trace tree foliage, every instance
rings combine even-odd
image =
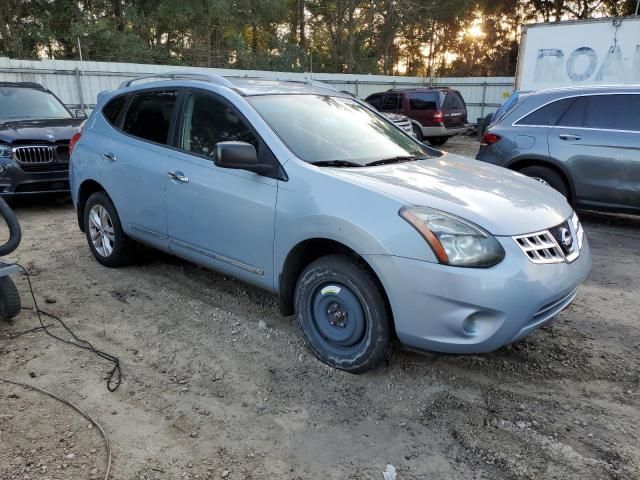
[[[519,27],[524,22],[554,21],[633,13],[636,0],[253,0],[0,0],[0,55],[15,58],[78,59],[78,39],[84,59],[92,60],[271,70],[420,75],[427,76],[452,75],[470,76],[513,75],[515,67]]]

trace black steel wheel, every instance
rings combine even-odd
[[[306,343],[318,359],[333,367],[353,373],[362,373],[375,367],[386,357],[390,343],[390,321],[383,295],[377,281],[367,268],[346,255],[330,255],[312,262],[301,274],[296,289],[296,315]]]

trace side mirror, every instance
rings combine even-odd
[[[272,171],[272,166],[259,163],[258,155],[254,146],[246,142],[232,141],[225,141],[216,143],[214,162],[217,166],[223,168],[247,170],[259,174],[265,174]]]
[[[87,117],[87,115],[85,111],[80,109],[76,109],[74,113],[75,114],[75,118],[80,119],[86,119]]]

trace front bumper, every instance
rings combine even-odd
[[[586,237],[579,257],[571,263],[541,265],[530,262],[511,237],[496,237],[506,250],[505,259],[498,265],[489,269],[452,267],[434,263],[386,255],[366,255],[366,259],[376,272],[386,290],[394,317],[396,333],[401,342],[411,348],[451,353],[480,353],[492,351],[522,338],[554,318],[574,300],[579,285],[585,280],[591,266],[590,250]]]
[[[23,170],[17,165],[13,163],[4,163],[4,171],[0,175],[0,196],[9,196],[48,193],[69,193],[69,174],[66,166],[56,166],[60,170],[48,171],[39,171],[27,172]]]

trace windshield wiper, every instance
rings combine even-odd
[[[309,162],[316,166],[340,167],[360,167],[364,166],[364,165],[346,160],[328,160],[324,161]]]
[[[366,166],[372,166],[389,164],[396,163],[400,163],[426,159],[428,157],[414,156],[398,156],[390,158],[374,161],[366,164]]]

